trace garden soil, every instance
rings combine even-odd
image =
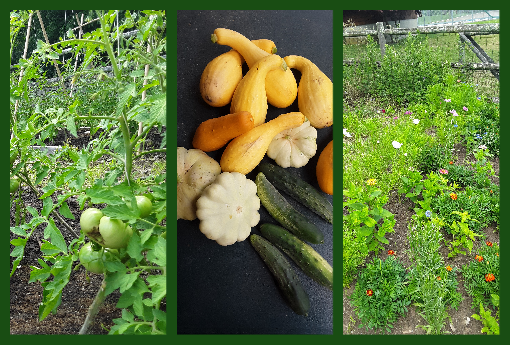
[[[88,310],[96,295],[102,282],[103,275],[87,273],[83,266],[72,271],[70,280],[63,291],[61,304],[54,315],[51,314],[41,322],[38,321],[39,306],[43,297],[43,289],[39,282],[29,283],[31,269],[30,265],[40,267],[37,259],[43,255],[40,250],[45,225],[44,223],[34,231],[25,248],[25,254],[16,271],[10,279],[10,334],[78,334],[87,316]],[[113,319],[121,317],[121,310],[115,307],[121,293],[117,290],[107,296],[89,329],[87,334],[108,334],[108,330],[102,327],[111,328],[114,324]],[[59,133],[49,145],[63,145],[65,140],[72,145],[80,148],[84,147],[91,139],[86,129],[79,131],[79,137],[75,138],[68,133]],[[79,220],[81,212],[76,198],[68,198],[68,205],[76,220],[65,220],[78,234],[80,229]],[[38,200],[28,187],[24,186],[22,196],[25,206],[31,206],[39,211],[43,208],[42,200]],[[157,133],[149,133],[150,146],[160,148],[161,136]],[[75,238],[74,234],[68,231],[56,221],[56,225],[60,229],[67,243]],[[11,209],[10,225],[14,227],[14,209]],[[166,299],[162,300],[161,309],[166,311]],[[79,262],[74,262],[73,269],[77,266]],[[11,257],[11,268],[15,258]],[[11,240],[17,237],[11,233]]]
[[[384,208],[394,214],[396,222],[393,233],[387,234],[390,244],[385,247],[386,251],[380,254],[380,258],[384,259],[388,256],[387,249],[395,251],[396,257],[407,268],[411,264],[408,256],[409,250],[409,244],[407,239],[408,233],[407,225],[414,213],[412,209],[413,203],[408,199],[402,198],[400,202],[396,191],[391,191],[388,202]],[[443,331],[453,334],[481,334],[482,323],[472,318],[472,314],[479,314],[479,310],[471,308],[471,298],[464,289],[462,274],[458,273],[457,278],[459,283],[458,290],[462,295],[463,299],[457,310],[453,309],[448,310],[451,320],[446,319]],[[364,327],[360,328],[361,322],[357,317],[355,311],[348,298],[353,292],[356,283],[356,279],[343,292],[343,334],[378,334],[373,330],[368,330]],[[402,316],[393,324],[394,328],[390,334],[400,335],[405,334],[425,334],[425,330],[416,326],[428,324],[419,314],[419,310],[415,307],[410,305],[406,314]],[[448,250],[444,245],[441,250],[446,265],[459,268],[471,261],[470,256],[459,255],[453,258],[447,258]],[[459,144],[454,147],[454,154],[457,158],[455,163],[464,165],[475,161],[473,157],[466,157],[466,148]],[[499,232],[495,232],[495,224],[483,230],[487,241],[499,244]],[[499,158],[495,158],[491,161],[497,177],[499,175]],[[370,262],[374,256],[372,252],[364,262]],[[493,182],[499,185],[499,178],[492,178]],[[476,253],[477,244],[472,250]]]

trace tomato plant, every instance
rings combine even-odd
[[[39,310],[40,322],[58,309],[65,286],[80,270],[79,261],[89,271],[103,275],[103,283],[93,304],[102,303],[107,296],[115,291],[121,292],[117,307],[123,309],[122,318],[114,319],[108,334],[166,334],[166,170],[154,171],[138,168],[147,158],[153,163],[166,153],[166,11],[143,10],[136,16],[126,10],[122,24],[116,25],[118,11],[95,12],[100,25],[94,30],[77,37],[72,33],[55,43],[38,42],[37,48],[30,57],[22,58],[11,70],[10,148],[11,152],[11,257],[15,258],[11,268],[11,278],[23,259],[27,246],[40,226],[45,227],[37,265],[32,265],[29,283],[39,283],[44,289]],[[51,64],[57,65],[59,60],[60,85],[68,78],[71,92],[64,86],[61,93],[50,91],[43,97],[37,96],[41,90],[32,90],[30,85],[42,85],[47,82],[38,73],[42,67]],[[76,139],[85,126],[90,140],[82,148],[67,144],[56,148],[45,145],[63,131]],[[34,11],[11,11],[11,60],[14,39]],[[42,202],[41,209],[26,204],[22,195],[29,195]],[[162,138],[160,147],[149,147],[149,134],[157,134]],[[93,250],[94,242],[113,249]],[[58,59],[70,52],[74,56],[63,63]],[[87,320],[93,318],[98,308],[90,308]],[[74,62],[83,59],[81,67],[74,70]],[[69,205],[78,205],[80,211],[73,213]],[[89,325],[86,321],[80,334],[86,333]],[[104,68],[90,68],[94,64],[108,66]],[[19,183],[13,192],[13,179]],[[80,226],[74,225],[79,216]]]

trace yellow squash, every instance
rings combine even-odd
[[[279,108],[285,108],[291,105],[297,97],[297,83],[292,72],[287,69],[286,71],[278,70],[271,71],[268,75],[265,86],[267,93],[268,102],[272,105]],[[223,28],[217,28],[211,37],[212,41],[218,44],[230,46],[241,54],[250,69],[261,59],[270,54],[259,47],[243,35],[235,31]]]
[[[250,69],[239,83],[234,93],[231,104],[230,113],[235,113],[243,111],[248,111],[253,117],[255,127],[265,122],[267,112],[268,104],[266,93],[265,84],[266,77],[269,71],[286,69],[286,65],[283,59],[277,55],[268,55],[260,60],[254,65]]]
[[[235,89],[242,78],[242,64],[244,59],[235,49],[218,56],[209,62],[203,72],[200,81],[200,93],[205,102],[214,107],[221,107],[230,103]],[[265,39],[251,41],[256,45],[268,53],[273,53],[277,51],[273,41]]]
[[[300,126],[304,122],[305,118],[303,114],[299,112],[292,112],[280,115],[276,118],[260,125],[234,139],[228,144],[223,153],[220,162],[221,169],[225,172],[238,172],[244,174],[251,172],[261,161],[265,155],[272,140],[277,134],[284,130]]]
[[[309,120],[311,125],[316,128],[330,127],[333,123],[333,84],[329,78],[313,63],[309,60],[300,56],[292,55],[284,58],[289,68],[294,68],[298,70],[302,73],[298,88],[298,103],[299,111],[303,113]]]

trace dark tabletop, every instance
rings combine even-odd
[[[310,299],[311,308],[307,317],[295,314],[285,302],[271,274],[248,240],[224,247],[206,238],[199,230],[199,219],[193,221],[177,220],[177,330],[180,334],[331,334],[333,330],[333,293],[310,279],[292,263]],[[195,131],[201,122],[211,118],[228,114],[230,105],[219,108],[210,107],[200,96],[199,83],[201,75],[207,63],[231,48],[214,44],[210,40],[211,34],[219,27],[235,30],[250,39],[271,39],[278,49],[277,54],[283,57],[289,55],[300,55],[312,61],[333,81],[333,11],[301,11],[295,10],[261,11],[177,11],[177,144],[188,149],[192,148],[191,142]],[[306,216],[322,230],[325,236],[324,244],[312,245],[329,263],[333,264],[333,226],[282,193],[297,210]],[[318,130],[317,153],[305,167],[290,170],[317,188],[315,168],[320,153],[333,137],[332,127]],[[297,99],[289,108],[279,109],[269,105],[266,122],[281,114],[298,110]],[[277,224],[262,205],[260,209],[261,219],[259,225],[267,222]],[[223,149],[208,154],[219,162]],[[256,170],[246,176],[254,181]],[[252,233],[260,234],[259,226],[252,228]],[[299,83],[300,73],[296,70],[292,70]],[[266,156],[263,161],[274,162]],[[331,203],[333,197],[327,196]]]

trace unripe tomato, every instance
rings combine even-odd
[[[10,181],[10,193],[13,193],[17,191],[19,187],[20,183],[19,183],[18,179],[14,178],[11,178]]]
[[[137,206],[139,209],[141,214],[140,215],[141,219],[146,217],[152,213],[152,204],[150,200],[150,199],[145,196],[136,196]]]
[[[80,249],[79,256],[80,263],[89,271],[93,273],[102,274],[105,272],[105,267],[104,263],[107,261],[111,261],[115,260],[114,254],[107,251],[94,251],[92,247],[92,242],[88,242]]]
[[[120,220],[116,219],[112,219],[109,217],[105,216],[101,218],[99,225],[99,231],[101,235],[102,239],[99,243],[107,248],[112,248],[117,249],[126,247],[133,233],[132,229]]]
[[[83,232],[87,235],[91,235],[93,236],[98,234],[99,230],[99,226],[100,220],[104,215],[99,209],[95,208],[89,208],[81,214],[80,221],[80,225]]]
[[[12,166],[15,161],[17,158],[19,154],[18,150],[16,149],[14,149],[14,150],[10,152],[10,165]]]

